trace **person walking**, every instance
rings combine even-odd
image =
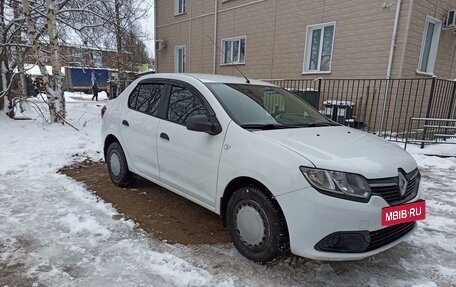
[[[94,98],[97,102],[98,100],[98,83],[96,82],[95,81],[92,87],[93,94],[92,101],[94,101]]]

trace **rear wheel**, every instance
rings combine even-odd
[[[256,262],[263,264],[288,254],[289,252],[289,243],[287,227],[283,214],[276,204],[266,194],[262,187],[245,187],[237,190],[229,200],[227,208],[227,224],[233,244],[242,255]]]
[[[107,157],[106,157],[108,169],[109,174],[111,179],[114,184],[120,187],[127,187],[132,185],[135,181],[135,175],[129,171],[128,166],[125,155],[122,148],[118,142],[114,142],[110,144],[107,153]]]

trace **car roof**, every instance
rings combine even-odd
[[[147,79],[160,78],[181,80],[185,81],[191,78],[196,79],[204,83],[221,83],[242,84],[246,84],[246,79],[242,77],[237,77],[224,75],[212,74],[183,73],[159,73],[155,74],[143,75],[140,79]],[[272,84],[264,81],[252,79],[249,78],[250,84],[269,86],[275,86]]]

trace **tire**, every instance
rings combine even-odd
[[[254,186],[239,188],[232,196],[229,201],[227,206],[226,219],[232,241],[237,250],[244,256],[260,264],[264,264],[278,258],[288,255],[290,250],[289,245],[288,231],[285,219],[282,212],[278,206],[272,199],[267,196],[264,188]]]
[[[106,158],[108,169],[109,174],[111,179],[114,184],[120,187],[128,187],[134,184],[135,180],[135,175],[129,171],[128,166],[125,155],[122,148],[118,142],[114,142],[110,144],[107,153],[107,158]]]

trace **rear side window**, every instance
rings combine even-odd
[[[183,87],[173,86],[171,90],[167,116],[167,120],[180,124],[185,125],[189,117],[196,115],[209,115],[209,114],[202,100],[193,92],[189,88]]]
[[[162,91],[165,85],[160,83],[146,83],[138,85],[130,95],[128,102],[128,107],[134,110],[154,116],[156,116],[158,112],[158,109],[161,97]]]

